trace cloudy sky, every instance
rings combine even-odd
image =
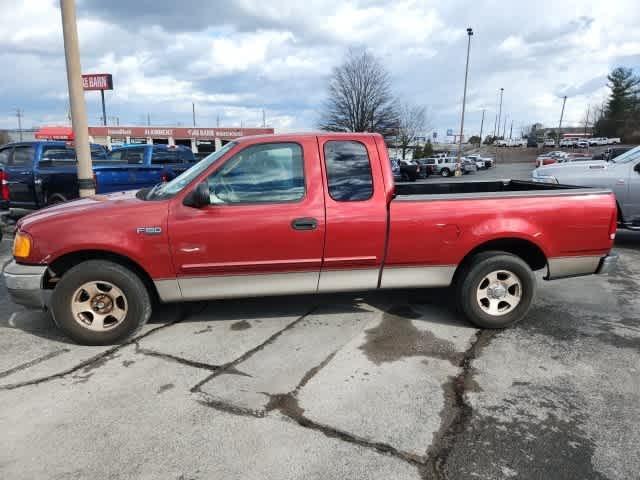
[[[466,132],[470,134],[478,132],[482,110],[486,108],[485,132],[493,130],[498,89],[505,87],[503,111],[515,128],[535,122],[557,125],[563,95],[567,95],[566,124],[580,124],[588,105],[600,105],[606,97],[606,73],[618,64],[640,70],[640,2],[636,0],[593,1],[587,0],[538,1],[317,0],[77,0],[80,44],[83,72],[112,72],[115,90],[107,93],[107,116],[118,116],[121,124],[144,124],[149,113],[153,125],[191,125],[191,101],[196,103],[198,126],[215,126],[218,115],[222,126],[259,126],[264,108],[268,124],[281,131],[312,129],[316,125],[332,67],[340,63],[349,48],[367,48],[380,57],[390,72],[395,96],[428,107],[431,125],[442,135],[447,128],[459,128],[466,47],[466,26],[473,26]],[[24,110],[24,126],[65,123],[68,106],[59,6],[57,0],[0,0],[0,128],[16,128],[15,108]],[[90,124],[98,124],[100,114],[99,92],[86,92]]]

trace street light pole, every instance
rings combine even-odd
[[[80,197],[87,197],[95,194],[95,185],[93,177],[92,162],[90,150],[86,108],[82,83],[80,58],[76,20],[75,0],[60,0],[67,75],[70,104],[75,147],[78,164],[78,184]]]
[[[473,32],[472,28],[467,28],[468,40],[468,44],[466,62],[465,76],[463,98],[461,120],[460,133],[459,140],[457,161],[456,172],[456,177],[461,175],[460,167],[459,166],[461,157],[462,149],[462,144],[465,112],[466,100],[467,86],[469,63],[470,51],[471,39]]]
[[[479,138],[480,138],[479,144],[479,148],[481,148],[482,144],[482,138],[483,128],[485,113],[485,109],[483,109],[482,114],[481,126],[480,130],[480,134]]]
[[[502,108],[503,94],[504,88],[500,88],[500,99],[499,108],[498,119],[497,123],[498,127],[497,133],[499,137],[500,130],[501,112]]]
[[[565,106],[567,97],[566,94],[563,98],[563,102],[562,107],[561,114],[559,122],[558,132],[556,137],[557,145],[558,147],[560,144],[560,139],[562,123]]]

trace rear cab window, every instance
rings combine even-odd
[[[18,166],[29,166],[32,164],[34,153],[34,148],[31,146],[16,146],[14,149],[13,157],[11,161],[11,165]]]
[[[178,163],[176,151],[171,149],[154,149],[153,151],[151,163],[156,165],[173,164]]]
[[[324,145],[324,153],[329,195],[333,200],[342,202],[349,201],[362,201],[370,199],[373,194],[373,178],[369,156],[365,145],[356,141],[327,141]]]

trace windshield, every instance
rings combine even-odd
[[[636,160],[640,160],[640,146],[638,146],[610,160],[612,161],[610,162],[619,164],[626,163]]]
[[[224,147],[219,150],[214,152],[200,161],[177,177],[169,182],[160,185],[151,190],[147,196],[147,200],[171,198],[182,190],[204,171],[219,159],[238,143],[229,141]]]

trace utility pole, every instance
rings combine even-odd
[[[196,119],[195,108],[195,104],[196,103],[192,102],[192,111],[193,123],[193,127],[196,127]]]
[[[19,139],[21,143],[23,141],[22,122],[23,112],[19,108],[16,110],[16,114],[18,123],[18,129]]]
[[[220,124],[220,118],[219,113],[216,117],[216,127],[219,128]]]
[[[497,123],[498,129],[498,136],[499,136],[501,116],[502,105],[503,99],[503,94],[504,88],[500,88],[500,97],[499,110]]]
[[[506,138],[506,131],[507,115],[505,115],[504,123],[503,126],[502,137],[503,139]]]
[[[510,130],[510,134],[509,138],[511,141],[512,137],[513,123],[513,119],[511,122]]]
[[[458,150],[456,170],[456,176],[460,176],[461,172],[459,167],[461,158],[462,150],[462,146],[464,123],[466,100],[467,86],[469,63],[470,52],[471,38],[473,34],[472,28],[467,28],[468,42],[464,86],[461,120],[460,132]]]
[[[479,144],[479,148],[481,148],[482,142],[482,138],[483,128],[485,113],[485,109],[483,109],[482,114],[481,126],[480,130],[480,134],[479,138],[480,138]]]
[[[565,106],[567,97],[566,94],[563,98],[563,102],[562,107],[558,130],[557,137],[557,144],[555,145],[559,146],[560,140],[562,123]]]
[[[266,126],[266,120],[265,111],[266,110],[262,109],[262,127],[265,128]]]
[[[92,162],[90,151],[87,117],[81,73],[81,68],[78,37],[77,30],[75,0],[60,0],[67,75],[75,147],[78,164],[78,184],[80,198],[95,195],[95,185],[93,177]]]

